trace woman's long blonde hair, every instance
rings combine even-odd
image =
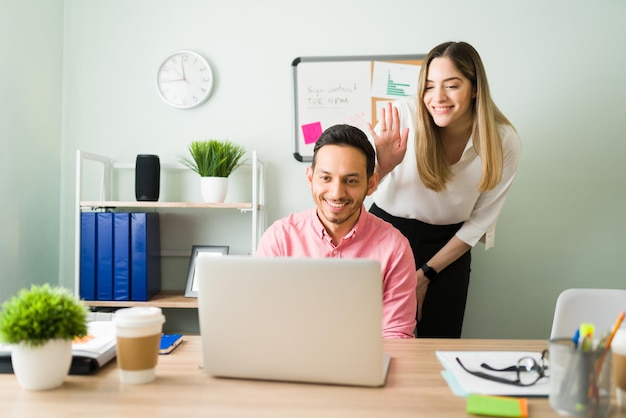
[[[487,78],[480,56],[472,46],[464,42],[446,42],[432,49],[425,58],[419,75],[417,109],[417,123],[415,139],[415,148],[418,172],[421,180],[428,188],[438,192],[446,189],[446,185],[453,175],[445,154],[440,134],[441,130],[434,122],[423,101],[428,70],[433,59],[444,57],[451,59],[457,69],[471,82],[476,94],[473,105],[473,124],[472,133],[473,143],[482,161],[482,176],[477,188],[479,192],[493,189],[501,179],[503,168],[503,153],[502,142],[497,128],[498,124],[512,125],[497,107],[491,98]]]

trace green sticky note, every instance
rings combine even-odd
[[[471,394],[467,396],[466,411],[471,414],[480,415],[504,417],[515,417],[526,418],[528,413],[527,399],[523,398],[511,398],[505,397]]]

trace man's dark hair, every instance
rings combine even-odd
[[[359,149],[366,157],[366,171],[368,180],[373,175],[375,168],[375,152],[374,148],[363,131],[353,126],[345,124],[338,124],[330,127],[323,132],[315,144],[312,165],[313,169],[315,168],[317,151],[326,145],[350,146]]]

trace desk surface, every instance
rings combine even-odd
[[[13,375],[0,375],[0,406],[2,417],[72,417],[77,416],[135,417],[139,416],[162,417],[218,416],[223,417],[383,417],[465,417],[465,399],[453,395],[440,373],[442,368],[435,354],[435,350],[516,350],[541,351],[547,344],[541,340],[444,340],[440,339],[384,340],[384,349],[393,357],[386,388],[363,388],[211,378],[199,367],[201,360],[201,346],[199,336],[186,336],[182,345],[169,355],[159,357],[156,381],[142,386],[123,385],[119,383],[115,360],[92,376],[68,376],[61,387],[50,391],[32,392],[21,389]],[[551,410],[547,399],[529,399],[529,417],[534,418],[560,416]],[[612,416],[626,416],[613,411]]]

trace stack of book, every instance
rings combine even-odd
[[[116,339],[114,323],[110,321],[94,321],[88,323],[88,335],[80,339],[76,338],[72,343],[72,352],[73,354],[69,374],[78,375],[90,374],[103,366],[116,357]],[[13,373],[11,358],[11,345],[0,343],[0,373]]]
[[[125,301],[146,301],[158,293],[161,287],[160,245],[159,213],[100,212],[81,212],[80,273],[80,297],[84,300]]]

